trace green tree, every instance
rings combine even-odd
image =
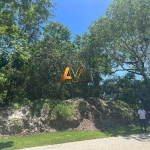
[[[68,28],[57,22],[51,22],[51,23],[47,25],[44,29],[44,37],[41,41],[34,45],[33,45],[32,49],[33,55],[32,53],[32,58],[30,61],[31,66],[29,68],[28,73],[29,77],[26,81],[26,85],[27,97],[32,100],[43,98],[60,99],[61,99],[65,98],[68,94],[68,88],[66,84],[63,84],[59,81],[61,81],[61,77],[66,66],[69,65],[70,58],[69,57],[72,52],[73,48],[73,44],[70,42],[71,34],[71,33]]]
[[[77,46],[77,48],[80,53],[80,57],[82,61],[83,66],[89,70],[92,78],[92,81],[89,87],[89,92],[87,93],[91,95],[88,96],[94,96],[99,97],[100,93],[100,82],[102,81],[102,77],[108,74],[110,74],[111,70],[111,66],[110,59],[109,59],[107,54],[105,53],[103,53],[102,49],[97,44],[95,40],[95,36],[91,34],[86,33],[85,32],[81,38],[79,35],[76,36],[75,41],[74,41]],[[88,89],[84,90],[87,91],[87,90]],[[90,30],[91,32],[91,29]]]
[[[30,59],[32,52],[31,54],[30,48],[31,44],[35,43],[38,41],[42,31],[42,24],[46,22],[48,18],[52,16],[52,9],[53,5],[51,1],[49,0],[34,0],[28,1],[24,0],[20,1],[6,0],[2,0],[0,3],[0,38],[0,69],[1,67],[0,73],[4,75],[5,80],[6,78],[5,86],[6,91],[5,89],[6,96],[4,101],[6,105],[8,102],[13,100],[23,88],[27,69],[28,61]]]
[[[148,94],[150,89],[149,78],[149,72],[148,65],[149,67],[150,45],[150,4],[150,0],[125,0],[127,1],[121,0],[114,0],[107,10],[106,17],[101,17],[90,26],[91,36],[93,36],[94,41],[99,49],[100,49],[109,56],[108,58],[110,59],[113,66],[113,72],[120,71],[127,71],[139,75],[141,75],[144,79],[145,84],[147,88],[146,90]]]
[[[110,58],[115,61],[113,62],[115,67],[119,67],[119,69],[114,70],[116,71],[121,70],[131,72],[142,76],[146,80],[148,77],[148,70],[147,66],[148,56],[150,53],[150,4],[149,6],[150,2],[149,0],[125,0],[127,1],[121,0],[114,0],[113,2],[107,10],[107,15],[106,17],[102,17],[98,20],[92,25],[91,26],[91,34],[95,35],[95,39],[99,45],[107,54],[109,54]]]

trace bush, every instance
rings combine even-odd
[[[35,116],[40,117],[41,113],[41,110],[43,106],[45,100],[43,99],[38,99],[40,100],[36,100],[32,103],[31,110],[32,116]]]
[[[107,105],[108,105],[110,110],[113,112],[113,116],[117,118],[121,117],[121,118],[125,119],[125,118],[131,121],[133,121],[134,117],[133,119],[133,114],[134,112],[132,108],[126,103],[125,102],[120,100],[112,101],[108,100],[110,101],[106,101]]]
[[[20,107],[18,103],[14,103],[13,106],[14,109],[17,110],[20,108]]]
[[[23,98],[21,102],[20,101],[21,105],[22,106],[31,106],[32,102],[27,98]]]
[[[57,118],[61,119],[65,121],[66,121],[70,120],[73,115],[75,110],[75,106],[70,104],[65,104],[67,103],[63,102],[61,103],[60,103],[56,106],[55,107],[53,112],[56,114]]]
[[[48,112],[52,111],[57,104],[61,102],[60,101],[56,99],[57,100],[53,99],[38,99],[40,100],[36,100],[32,102],[32,107],[31,105],[32,110],[31,108],[32,112],[32,116],[35,116],[40,117],[41,115],[41,110],[44,109],[46,111],[50,111]]]

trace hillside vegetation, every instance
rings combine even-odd
[[[79,130],[83,131],[85,130],[94,131],[99,129],[103,129],[109,127],[116,127],[136,124],[137,117],[133,110],[129,105],[122,101],[104,101],[100,99],[90,97],[92,98],[75,98],[67,100],[57,104],[55,107],[51,108],[49,107],[50,103],[43,104],[40,109],[37,105],[37,109],[31,105],[32,106],[27,106],[15,109],[11,108],[3,109],[0,110],[1,116],[0,122],[1,126],[0,134],[4,135],[11,134],[26,134],[42,132],[54,132],[68,130]]]

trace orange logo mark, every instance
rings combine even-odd
[[[61,82],[65,82],[67,80],[72,80],[72,82],[78,82],[81,75],[83,80],[83,81],[88,82],[90,82],[90,78],[85,68],[81,66],[79,66],[75,74],[74,69],[73,71],[72,67],[66,67],[64,73],[62,77]],[[77,80],[73,80],[72,75],[73,73],[73,75],[76,79]]]

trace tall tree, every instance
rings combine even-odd
[[[112,60],[111,63],[113,66],[113,72],[120,71],[127,71],[134,74],[141,75],[144,79],[145,84],[147,88],[145,92],[150,93],[150,83],[149,76],[150,70],[148,69],[150,57],[150,4],[150,0],[114,0],[107,10],[107,13],[105,17],[100,17],[100,19],[94,22],[90,27],[91,34],[94,38],[94,40],[97,44],[97,45],[104,53],[108,54],[110,59]]]
[[[33,56],[31,60],[30,61],[31,66],[30,66],[28,71],[29,77],[26,82],[26,89],[28,98],[32,100],[43,98],[60,99],[66,98],[70,97],[73,93],[72,91],[68,92],[69,91],[69,87],[73,87],[68,82],[64,83],[64,84],[60,82],[65,68],[66,67],[77,62],[74,54],[73,54],[73,50],[74,44],[70,41],[71,37],[71,33],[69,29],[60,23],[58,22],[50,22],[44,29],[44,36],[43,40],[42,40],[33,46],[32,51],[35,52],[31,55]]]
[[[91,35],[93,34],[84,33],[81,38],[79,35],[76,36],[75,41],[74,41],[78,50],[81,53],[80,56],[82,60],[82,63],[90,72],[92,80],[89,91],[90,95],[88,96],[94,96],[99,97],[100,93],[100,83],[102,80],[102,76],[104,76],[108,74],[110,74],[111,70],[110,59],[109,59],[107,54],[103,52],[103,50],[97,44],[95,40],[95,36]]]
[[[52,0],[24,0],[20,1],[8,0],[3,0],[1,1],[0,2],[0,70],[1,68],[0,73],[5,76],[3,77],[6,79],[5,86],[7,87],[5,100],[4,100],[6,104],[13,99],[14,99],[16,94],[21,90],[17,90],[23,85],[25,78],[25,69],[31,56],[31,52],[29,49],[30,45],[37,42],[38,41],[42,31],[42,26],[48,19],[48,18],[52,16],[52,9],[53,5],[51,1]]]
[[[27,38],[27,42],[29,43],[33,43],[36,42],[39,37],[42,28],[42,24],[47,21],[48,18],[52,16],[52,9],[53,5],[51,1],[52,0],[24,0],[20,1],[8,0],[2,0],[0,3],[0,14],[1,18],[0,22],[1,24],[0,31],[1,31],[0,35],[3,41],[9,37],[12,38],[12,37],[16,38],[20,36],[23,38]]]
[[[91,35],[95,35],[95,39],[99,44],[104,51],[108,54],[112,60],[115,60],[115,67],[119,67],[115,71],[121,70],[131,72],[142,76],[146,80],[148,77],[148,71],[147,62],[149,58],[150,54],[150,4],[150,0],[115,0],[113,2],[107,10],[107,15],[106,17],[102,17],[98,20],[92,25],[91,26]]]

